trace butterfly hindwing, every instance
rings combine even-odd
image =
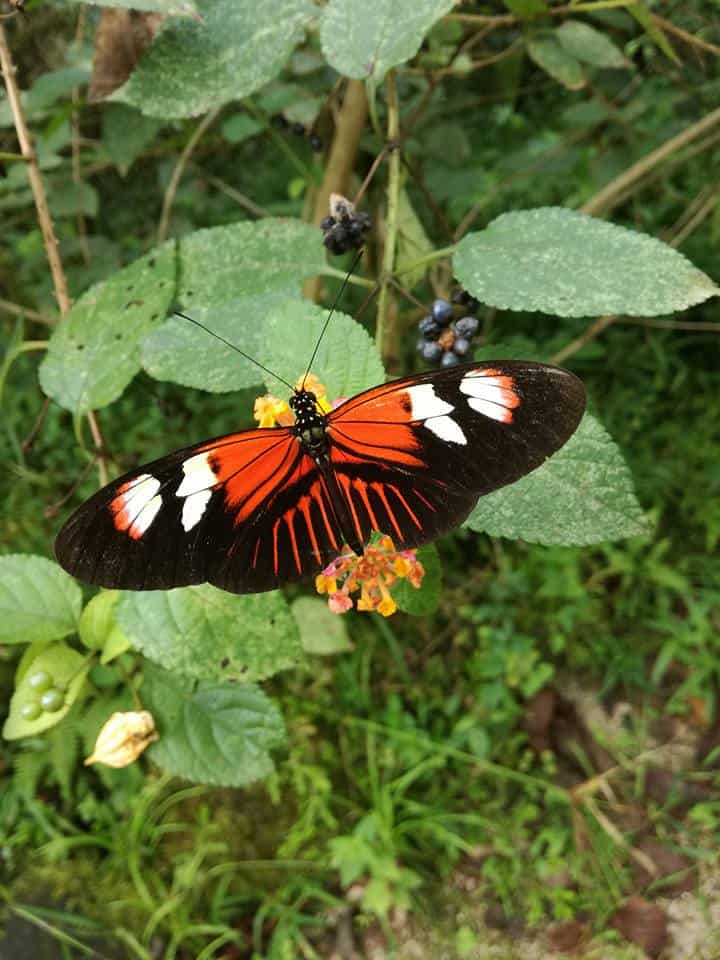
[[[479,497],[514,481],[537,468],[566,442],[578,425],[585,407],[585,388],[575,376],[562,369],[528,361],[497,361],[465,364],[385,384],[353,397],[330,414],[328,426],[332,461],[339,485],[347,500],[358,537],[365,540],[376,523],[402,546],[415,546],[436,538],[466,519]]]

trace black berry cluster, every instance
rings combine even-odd
[[[44,713],[55,713],[65,705],[65,695],[62,689],[56,685],[51,675],[46,670],[38,670],[29,676],[27,683],[32,691],[34,696],[23,704],[20,711],[24,720],[31,721],[37,719]]]
[[[451,300],[437,299],[433,303],[429,314],[420,320],[418,328],[421,335],[417,345],[418,351],[426,362],[448,367],[459,363],[470,351],[472,338],[477,331],[479,323],[473,311],[477,309],[478,302],[463,289],[453,294]]]
[[[363,244],[365,235],[372,225],[372,221],[368,214],[356,211],[354,206],[350,201],[338,194],[330,194],[330,215],[321,221],[320,226],[324,234],[323,243],[331,254],[342,254],[352,249],[359,249]]]
[[[272,124],[276,129],[285,131],[299,137],[307,137],[309,145],[314,152],[321,152],[324,148],[324,144],[321,138],[310,128],[299,122],[291,122],[282,114],[275,114],[272,119]]]

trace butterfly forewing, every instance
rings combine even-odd
[[[398,546],[416,546],[434,539],[464,521],[479,497],[536,469],[569,439],[582,417],[586,397],[580,380],[564,370],[530,362],[497,362],[466,364],[381,385],[347,400],[327,416],[325,454],[316,460],[291,428],[259,429],[232,434],[177,451],[116,480],[83,504],[60,531],[55,548],[60,565],[84,581],[110,587],[130,589],[167,589],[206,581],[236,593],[259,592],[314,574],[348,544],[359,552],[375,530],[390,534]]]
[[[581,381],[565,370],[533,362],[499,361],[458,365],[442,372],[432,372],[382,385],[350,399],[331,414],[328,428],[333,466],[349,504],[358,538],[366,541],[370,530],[377,526],[405,547],[426,543],[459,524],[468,516],[479,496],[511,483],[538,467],[567,441],[575,430],[584,412],[585,392]]]

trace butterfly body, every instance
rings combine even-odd
[[[415,547],[437,538],[463,522],[480,497],[533,471],[565,443],[577,427],[585,407],[585,391],[580,381],[567,371],[527,360],[468,363],[379,385],[349,399],[325,415],[311,391],[299,390],[288,401],[296,417],[294,426],[257,429],[231,434],[179,450],[121,477],[95,494],[72,515],[58,535],[55,554],[63,567],[84,581],[123,589],[165,589],[207,581],[234,593],[259,592],[315,574],[348,546],[360,553],[375,530],[390,535],[400,550]]]

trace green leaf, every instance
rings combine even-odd
[[[82,603],[82,594],[77,582],[55,563],[39,556],[14,554],[0,557],[0,643],[44,643],[64,637],[76,631]]]
[[[94,0],[95,5],[106,7],[117,7],[148,12],[156,12],[171,16],[175,15],[184,16],[199,16],[195,0]],[[70,2],[77,3],[84,2],[84,0],[70,0]]]
[[[40,367],[39,376],[42,389],[63,407],[78,414],[102,407],[119,397],[140,368],[139,344],[142,338],[158,319],[165,316],[174,294],[175,274],[175,259],[173,246],[168,244],[136,261],[107,280],[95,285],[86,292],[53,331],[47,353]]]
[[[400,610],[415,616],[426,616],[433,613],[437,608],[441,594],[442,570],[439,556],[435,546],[430,544],[417,549],[417,558],[423,565],[425,572],[420,588],[415,588],[405,579],[401,579],[392,589],[392,594]]]
[[[117,623],[117,605],[121,595],[118,590],[103,590],[91,599],[83,611],[79,623],[79,636],[84,645],[91,650],[102,650],[101,663],[105,664],[130,648],[130,641]]]
[[[80,215],[92,218],[96,217],[99,209],[99,196],[97,190],[90,184],[84,181],[76,183],[66,177],[53,182],[48,201],[51,215],[55,218],[75,217]]]
[[[614,69],[631,68],[631,63],[606,34],[584,22],[576,20],[568,20],[555,30],[555,36],[563,48],[572,56],[579,60],[597,68]]]
[[[422,223],[415,212],[408,196],[407,192],[404,188],[399,191],[398,202],[398,240],[396,264],[396,269],[401,272],[408,265],[432,252],[434,248],[426,233]],[[423,279],[428,268],[427,265],[403,273],[402,281],[406,288],[411,290]]]
[[[465,237],[458,246],[454,260],[455,276],[479,300],[497,308],[528,311],[537,310],[566,317],[617,314],[648,316],[673,312],[704,301],[720,292],[712,280],[673,248],[652,237],[564,208],[548,207],[502,214],[484,230]]]
[[[134,647],[165,668],[199,679],[255,680],[267,677],[297,664],[302,655],[297,628],[283,595],[279,591],[250,595],[235,595],[206,584],[167,591],[124,592],[118,606],[118,622]]]
[[[88,668],[82,655],[63,643],[57,643],[45,648],[30,662],[23,665],[22,677],[17,684],[16,689],[11,700],[9,714],[3,729],[3,736],[9,740],[36,735],[50,728],[62,720],[79,694],[87,674]],[[26,720],[22,715],[23,706],[38,702],[39,695],[29,684],[29,678],[41,669],[51,675],[55,687],[59,688],[63,691],[65,699],[63,706],[58,710],[51,712],[42,712],[36,720]]]
[[[373,340],[361,325],[345,314],[336,311],[319,347],[317,355],[312,365],[312,371],[326,388],[330,400],[350,396],[384,381],[385,376],[383,366]],[[283,305],[271,310],[263,320],[264,340],[257,359],[291,383],[295,382],[305,371],[327,315],[327,311],[308,301],[289,300]],[[266,377],[266,384],[273,393],[277,393],[277,382]]]
[[[566,445],[537,470],[513,484],[481,498],[465,524],[472,529],[496,536],[544,544],[571,545],[586,545],[649,533],[649,524],[634,494],[631,475],[616,445],[599,422],[591,414],[586,414],[579,428]]]
[[[222,135],[228,142],[236,144],[244,141],[260,133],[264,128],[260,122],[246,113],[237,113],[226,119],[222,126]]]
[[[327,264],[320,231],[315,227],[294,219],[269,218],[251,222],[243,222],[196,231],[178,240],[180,271],[177,295],[188,311],[196,304],[209,308],[243,296],[274,290],[299,290],[304,279],[322,273]],[[265,318],[259,316],[245,318],[246,322],[262,330]]]
[[[527,42],[527,52],[531,59],[550,76],[570,90],[579,90],[586,84],[586,77],[582,66],[576,58],[561,45],[554,32],[543,30],[532,35]]]
[[[110,158],[124,177],[134,162],[152,141],[165,122],[161,119],[145,116],[138,110],[121,103],[105,103],[102,112],[102,142]]]
[[[224,786],[243,786],[272,774],[274,766],[268,751],[281,745],[285,738],[284,724],[277,708],[256,686],[247,684],[198,684],[148,663],[145,667],[141,693],[145,707],[153,713],[160,738],[148,751],[150,758],[168,773],[193,781]]]
[[[221,342],[205,334],[192,324],[181,318],[172,318],[147,337],[142,346],[142,365],[149,374],[159,380],[165,380],[216,393],[235,391],[262,384],[264,375],[258,367]],[[266,335],[264,322],[258,322],[258,318],[264,318],[273,307],[286,301],[290,291],[273,291],[241,298],[210,308],[197,307],[192,310],[193,319],[197,320],[226,340],[237,345],[250,356],[258,358]],[[199,351],[199,338],[202,338],[203,349]]]
[[[165,118],[196,116],[233,100],[246,97],[263,86],[279,73],[296,44],[303,40],[304,28],[317,12],[310,0],[267,0],[260,4],[247,0],[196,0],[200,18],[171,20],[166,22],[126,83],[112,96],[135,106],[147,115]]]
[[[433,25],[454,6],[453,0],[366,0],[362,4],[352,0],[330,0],[325,7],[321,28],[322,49],[329,63],[341,74],[359,79],[372,78],[378,84],[389,69],[410,59],[417,53],[425,36]]]
[[[504,0],[504,6],[511,12],[522,17],[529,17],[543,13],[547,10],[547,3],[543,0]]]
[[[635,0],[633,4],[628,4],[627,10],[643,28],[656,45],[663,51],[668,58],[678,65],[682,63],[662,29],[653,18],[652,12],[643,0]]]
[[[333,613],[328,609],[327,601],[320,598],[307,596],[295,599],[290,607],[298,626],[301,645],[306,653],[314,655],[330,655],[348,651],[352,649],[344,617]]]

